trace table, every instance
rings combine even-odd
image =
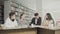
[[[38,29],[34,28],[30,28],[32,27],[28,28],[30,27],[26,28],[22,28],[10,29],[0,29],[0,34],[36,34],[38,32],[36,30]]]
[[[39,30],[39,34],[60,34],[60,27],[55,27],[51,28],[46,26],[32,26],[35,27],[41,28]]]
[[[26,27],[22,28],[8,29],[0,29],[0,34],[38,34],[36,33],[41,34],[60,34],[60,27],[55,27],[51,28],[46,26],[34,25],[34,26],[27,27],[25,28]],[[36,30],[40,29],[39,30],[39,31]]]

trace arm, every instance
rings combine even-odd
[[[38,25],[41,25],[42,21],[40,16]]]
[[[34,17],[31,21],[31,23],[29,25],[33,24],[34,20]]]

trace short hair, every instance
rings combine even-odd
[[[40,14],[36,13],[35,12],[34,16],[38,16]]]
[[[15,12],[10,12],[9,15],[10,18],[12,16],[15,15]]]

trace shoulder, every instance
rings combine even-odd
[[[35,18],[32,18],[33,21]]]
[[[39,18],[41,18],[40,16]]]
[[[41,19],[41,17],[38,18]]]
[[[8,18],[4,21],[10,21],[10,19]]]

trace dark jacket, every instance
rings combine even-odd
[[[32,20],[30,24],[30,25],[33,24],[37,25],[41,25],[41,18],[40,16],[38,20],[37,18],[37,24],[35,24],[35,18],[32,18]]]

